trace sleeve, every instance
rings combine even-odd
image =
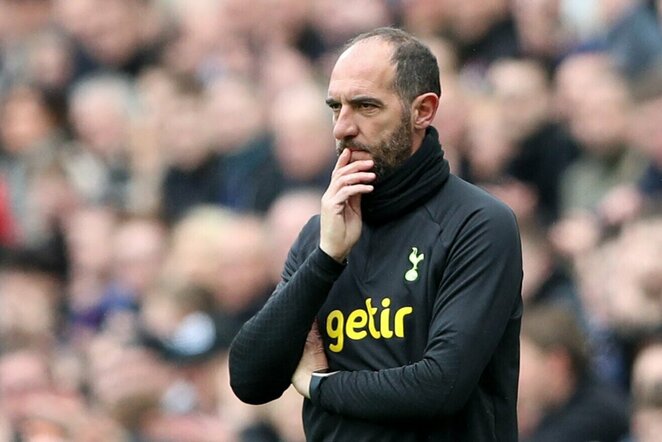
[[[279,397],[290,385],[292,376],[302,355],[305,340],[317,313],[333,284],[345,266],[338,263],[317,247],[299,267],[298,260],[299,239],[289,253],[281,281],[261,310],[252,318],[244,324],[231,344],[229,359],[230,384],[237,397],[246,403],[255,404],[266,403]]]
[[[405,366],[374,371],[342,371],[316,381],[311,395],[313,402],[328,411],[356,418],[381,421],[395,419],[426,419],[455,413],[462,408],[475,388],[483,371],[492,357],[498,345],[520,297],[522,272],[520,242],[514,217],[510,211],[497,206],[500,210],[488,216],[480,212],[466,222],[450,251],[432,314],[428,341],[422,360]]]

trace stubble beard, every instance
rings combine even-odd
[[[388,175],[406,161],[411,154],[412,136],[412,130],[410,124],[410,116],[409,112],[403,112],[403,115],[398,126],[384,140],[372,145],[361,143],[351,139],[336,140],[336,152],[339,156],[345,148],[367,152],[372,156],[374,163],[373,171],[375,172],[378,181],[382,178]]]

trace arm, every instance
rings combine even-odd
[[[265,403],[277,398],[288,388],[293,373],[299,361],[311,324],[334,282],[345,267],[328,256],[318,248],[298,267],[295,248],[293,248],[288,257],[283,274],[283,279],[262,309],[242,327],[232,343],[229,358],[230,380],[232,389],[242,401],[253,404]]]
[[[323,378],[314,376],[310,385],[311,400],[328,411],[357,418],[374,420],[428,418],[455,413],[462,408],[475,388],[482,373],[497,348],[519,298],[521,279],[521,251],[515,222],[511,213],[499,208],[490,214],[479,213],[467,222],[449,253],[448,263],[438,293],[431,320],[429,340],[422,360],[406,366],[375,371],[339,372]]]
[[[230,351],[229,362],[231,387],[237,396],[244,402],[255,404],[264,403],[279,397],[288,386],[302,354],[305,341],[316,314],[326,298],[333,284],[344,268],[343,261],[360,236],[361,228],[360,195],[372,191],[372,186],[364,183],[374,180],[374,173],[365,171],[373,166],[372,160],[351,161],[351,151],[345,150],[339,157],[333,172],[329,186],[322,198],[319,245],[299,266],[298,251],[305,239],[300,238],[290,252],[283,273],[283,279],[260,312],[245,324],[233,341]],[[304,234],[308,241],[312,240],[308,234]]]

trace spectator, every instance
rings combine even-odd
[[[515,144],[513,158],[508,169],[509,174],[527,186],[535,196],[537,203],[536,210],[541,221],[547,224],[557,220],[559,209],[559,189],[561,176],[564,171],[576,158],[578,148],[562,128],[552,120],[551,103],[551,91],[543,66],[530,60],[502,60],[493,63],[487,74],[502,114],[509,138]]]
[[[28,42],[27,57],[25,71],[32,82],[42,89],[59,97],[65,95],[72,83],[74,74],[74,52],[70,41],[61,33],[55,30],[49,29],[34,33]]]
[[[446,28],[450,19],[450,1],[414,0],[412,1],[400,2],[400,8],[401,20],[405,28],[410,30],[417,35],[428,37],[436,34],[441,30]]]
[[[71,437],[78,417],[84,412],[82,395],[78,392],[67,392],[59,390],[53,383],[50,371],[49,361],[40,350],[29,347],[4,354],[0,357],[0,393],[3,398],[3,410],[8,420],[14,426],[14,439],[28,441],[37,440],[41,437],[49,437],[60,438],[54,440],[65,440]]]
[[[214,294],[219,306],[219,315],[226,324],[227,338],[232,339],[242,324],[257,312],[262,306],[273,289],[273,285],[269,279],[269,273],[265,235],[265,227],[262,219],[249,216],[241,216],[231,220],[225,227],[220,236],[220,240],[217,245],[219,256],[218,264],[215,269]]]
[[[647,166],[636,183],[620,186],[610,192],[602,201],[599,208],[600,214],[606,224],[610,226],[619,225],[632,220],[638,216],[654,211],[662,204],[662,131],[657,117],[662,110],[662,83],[659,79],[652,83],[643,83],[637,92],[639,99],[632,110],[630,138],[634,147],[643,154],[647,162]]]
[[[580,144],[581,150],[580,158],[565,171],[562,178],[561,199],[561,208],[563,215],[578,209],[594,209],[607,192],[620,184],[633,182],[643,169],[641,160],[627,143],[627,119],[631,104],[629,93],[626,85],[622,78],[615,74],[601,77],[584,89],[583,100],[577,104],[576,111],[569,122],[572,134]]]
[[[20,349],[26,347],[32,347],[35,353],[49,349],[54,344],[56,328],[61,319],[58,312],[61,301],[61,286],[58,280],[48,272],[38,267],[33,256],[27,255],[19,257],[15,254],[14,261],[5,262],[0,270],[0,352]]]
[[[320,212],[321,193],[311,190],[302,189],[283,193],[273,204],[266,216],[266,228],[269,233],[267,240],[269,247],[269,271],[272,283],[277,284],[280,280],[283,267],[286,260],[288,251],[296,239],[300,230],[311,217]]]
[[[118,221],[110,238],[110,255],[109,273],[102,291],[100,304],[98,308],[103,312],[103,327],[116,335],[129,339],[135,331],[136,323],[136,316],[149,292],[161,276],[162,266],[165,257],[166,249],[167,231],[158,220],[149,218],[140,218],[136,217]]]
[[[277,171],[271,149],[271,140],[266,123],[266,110],[261,107],[266,104],[256,84],[236,76],[226,76],[213,81],[208,88],[209,100],[208,117],[213,128],[212,139],[213,147],[219,156],[217,179],[217,198],[216,202],[239,211],[248,212],[264,213],[277,195],[280,190],[279,184],[274,182]]]
[[[47,96],[34,86],[24,85],[14,85],[0,100],[0,173],[8,187],[11,212],[15,220],[19,242],[23,244],[33,244],[39,241],[44,233],[42,220],[32,211],[29,203],[28,190],[33,184],[38,174],[56,159],[62,140],[62,134],[58,126],[55,110],[50,104]]]
[[[625,226],[615,240],[614,247],[608,251],[612,254],[609,264],[611,264],[606,289],[611,327],[629,347],[645,339],[656,331],[662,323],[662,299],[659,295],[662,291],[662,261],[660,253],[662,249],[662,221],[654,218],[650,220],[645,219],[636,221]]]
[[[69,120],[75,135],[75,141],[66,154],[68,171],[81,193],[90,203],[110,203],[119,209],[129,208],[132,173],[131,168],[130,128],[131,116],[135,109],[133,86],[127,77],[107,74],[90,77],[78,82],[71,92]]]
[[[292,89],[301,84],[309,84],[315,82],[318,69],[311,61],[294,49],[286,46],[274,45],[270,45],[265,51],[262,57],[260,73],[258,78],[260,94],[259,95],[260,100],[270,104],[275,100],[276,96],[284,90]]]
[[[658,340],[645,345],[638,353],[634,364],[633,375],[633,413],[631,427],[632,438],[627,440],[634,442],[653,442],[657,440],[662,430],[661,424],[662,420],[662,345]]]
[[[201,206],[193,210],[173,226],[170,244],[163,270],[164,274],[177,281],[188,282],[197,285],[212,292],[215,292],[215,280],[219,264],[219,253],[223,232],[231,221],[234,214],[228,210],[212,206]]]
[[[70,338],[76,342],[85,341],[102,329],[106,318],[114,309],[126,309],[125,301],[120,299],[105,299],[104,292],[110,273],[112,251],[111,247],[99,247],[110,238],[116,227],[117,219],[114,211],[104,206],[84,206],[69,214],[65,226],[65,238],[70,260],[70,272],[66,290],[67,296],[66,305]]]
[[[438,110],[435,116],[434,124],[438,129],[443,148],[450,165],[450,169],[454,174],[462,175],[462,168],[468,154],[469,118],[472,100],[472,96],[463,85],[458,75],[450,75],[442,79],[442,94],[444,98],[440,103]]]
[[[562,264],[550,245],[543,229],[531,226],[521,231],[524,276],[523,280],[522,295],[525,307],[532,307],[542,305],[553,305],[565,308],[576,315],[579,321],[585,321],[583,308],[573,277]]]
[[[618,69],[630,80],[635,82],[662,69],[662,33],[653,13],[644,0],[609,0],[601,2],[601,12],[607,25],[606,44],[608,50]]]
[[[549,307],[534,310],[530,309],[522,318],[520,396],[518,408],[521,440],[534,442],[553,441],[580,442],[594,440],[607,441],[617,441],[628,432],[628,413],[623,396],[595,380],[588,366],[589,357],[584,338],[576,321],[567,310]]]
[[[173,372],[173,378],[161,401],[161,406],[166,413],[187,414],[198,412],[208,413],[214,411],[217,400],[214,384],[218,367],[218,358],[226,345],[223,329],[225,325],[219,319],[217,313],[218,307],[212,293],[186,283],[171,283],[159,284],[151,290],[145,301],[141,314],[141,330],[142,340],[147,347],[156,350],[160,358],[165,361]]]
[[[206,103],[203,89],[194,82],[176,83],[176,91],[163,115],[158,137],[166,162],[166,166],[161,191],[163,217],[171,224],[184,216],[192,207],[202,204],[214,204],[218,199],[219,186],[218,179],[218,160],[211,148],[211,135],[207,120],[199,116],[203,114]]]
[[[508,10],[508,3],[504,0],[492,0],[488,1],[472,0],[447,0],[449,19],[447,23],[451,38],[458,46],[458,53],[460,61],[466,74],[473,76],[482,77],[490,63],[500,58],[513,57],[519,53],[519,46],[513,21]]]
[[[153,414],[158,412],[160,401],[173,378],[171,370],[150,351],[139,346],[130,345],[111,336],[102,335],[94,337],[87,349],[88,367],[87,372],[91,404],[120,424],[132,437],[141,437]]]
[[[487,96],[478,97],[472,104],[468,120],[467,147],[465,161],[461,175],[468,181],[482,185],[499,182],[504,176],[508,166],[514,154],[514,146],[506,131],[504,117],[497,103],[493,98]]]
[[[328,183],[330,173],[333,167],[333,142],[332,137],[326,137],[322,134],[328,134],[331,128],[328,112],[324,105],[324,96],[319,88],[313,84],[304,84],[281,92],[271,107],[270,123],[274,134],[274,151],[279,171],[278,182],[282,190],[300,187],[312,187],[323,191]],[[287,108],[287,112],[282,111]]]
[[[168,19],[168,24],[172,31],[167,33],[168,43],[161,54],[162,64],[171,72],[177,75],[186,77],[192,80],[204,80],[210,75],[219,75],[230,69],[230,54],[241,53],[246,50],[245,43],[232,32],[228,30],[232,24],[223,12],[224,3],[215,1],[202,1],[190,2],[179,0],[162,3],[168,7],[163,13]],[[250,57],[240,57],[250,64]]]
[[[562,123],[567,125],[577,112],[582,101],[586,90],[591,87],[594,79],[612,75],[613,70],[612,63],[607,55],[603,53],[588,53],[574,54],[565,58],[558,67],[554,76],[554,104],[556,116]]]
[[[36,33],[48,26],[50,19],[50,1],[32,0],[21,2],[14,2],[3,0],[0,4],[0,38],[0,74],[0,93],[7,84],[24,80],[26,55],[29,46],[28,42]]]
[[[69,34],[76,44],[76,79],[103,70],[114,71],[133,76],[138,74],[143,68],[156,61],[161,28],[158,24],[158,16],[153,14],[150,4],[136,0],[53,0],[56,20]],[[156,26],[153,20],[157,20]]]
[[[550,72],[556,68],[559,56],[565,49],[564,33],[561,24],[561,18],[559,12],[559,2],[555,0],[515,0],[512,4],[512,11],[520,47],[520,54],[535,59]]]

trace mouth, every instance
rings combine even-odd
[[[366,150],[362,149],[348,148],[349,149],[351,153],[350,158],[350,162],[373,159],[371,153]]]

